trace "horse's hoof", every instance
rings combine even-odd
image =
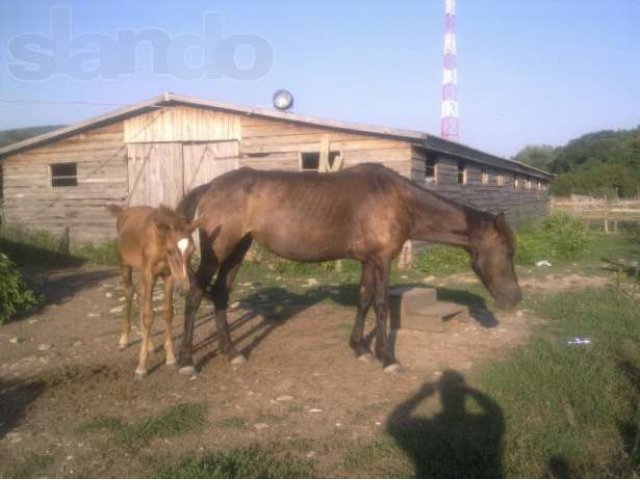
[[[247,360],[245,356],[241,354],[239,354],[232,359],[230,363],[236,365],[238,365],[243,364],[247,362]]]
[[[187,376],[191,376],[197,374],[197,372],[194,366],[192,365],[186,365],[188,366],[181,367],[179,370],[179,374]]]
[[[144,379],[147,375],[147,371],[142,371],[136,370],[134,376],[136,380],[140,380]]]
[[[175,359],[172,361],[166,361],[166,366],[171,368],[175,368],[178,365]]]
[[[384,367],[383,371],[386,373],[395,374],[397,374],[395,375],[401,374],[404,372],[404,368],[398,363],[394,363]]]
[[[373,355],[370,353],[365,353],[358,356],[357,355],[357,360],[364,363],[371,363],[373,360]]]

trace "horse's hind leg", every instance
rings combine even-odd
[[[374,309],[376,313],[376,328],[375,351],[376,357],[382,361],[386,373],[387,372],[396,373],[401,371],[401,366],[396,362],[387,333],[386,325],[388,316],[389,292],[389,284],[390,260],[379,260],[374,267],[374,283],[375,287],[374,304]]]
[[[132,268],[128,266],[122,265],[121,268],[121,274],[123,283],[125,300],[125,313],[121,323],[121,333],[119,341],[119,347],[122,351],[128,346],[131,327],[131,320],[130,322],[133,293],[132,274]]]
[[[222,264],[212,291],[212,299],[215,307],[216,325],[220,351],[227,356],[232,363],[241,363],[246,360],[244,356],[238,354],[231,341],[229,331],[227,316],[227,311],[230,293],[235,277],[247,252],[251,245],[252,241],[251,237],[246,236],[242,239],[232,253]]]
[[[175,365],[176,361],[173,350],[172,332],[173,310],[173,293],[174,281],[172,275],[166,275],[163,279],[164,284],[163,317],[165,326],[164,339],[164,348],[166,356],[166,365],[171,366]]]
[[[363,262],[361,275],[360,290],[355,321],[349,343],[350,347],[354,350],[358,359],[369,360],[371,357],[370,351],[363,341],[363,336],[364,324],[367,313],[373,301],[374,293],[373,262]]]

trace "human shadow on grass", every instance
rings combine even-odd
[[[241,353],[248,358],[259,344],[277,329],[296,316],[315,305],[327,300],[344,307],[352,307],[354,319],[359,291],[359,284],[350,283],[341,285],[323,285],[298,294],[281,287],[261,287],[242,297],[238,303],[245,312],[238,318],[228,323],[233,343],[237,345],[247,340],[249,344],[242,348]],[[481,296],[461,290],[437,288],[438,300],[457,302],[468,307],[473,319],[482,326],[488,328],[495,327],[498,323]],[[216,347],[207,352],[197,363],[196,368],[200,369],[217,355],[217,335],[213,334],[194,345],[194,353],[216,344]],[[212,324],[213,312],[198,316],[198,326]],[[370,344],[375,334],[375,329],[366,334],[364,340],[366,344]],[[242,329],[243,333],[239,337],[233,334]],[[368,314],[373,316],[373,308]],[[422,284],[416,284],[412,286],[425,286]],[[204,299],[203,305],[208,302]]]
[[[13,382],[0,379],[0,440],[2,440],[8,433],[22,422],[26,415],[26,412],[30,404],[34,401],[44,392],[46,386],[44,381]]]
[[[415,466],[415,478],[500,478],[504,476],[502,462],[502,440],[504,429],[504,417],[501,407],[487,395],[467,385],[463,376],[458,371],[446,370],[437,382],[424,384],[418,393],[396,407],[387,419],[386,428],[388,432],[413,461]],[[442,408],[441,412],[433,416],[418,416],[415,412],[422,402],[436,394],[439,395]]]
[[[629,463],[630,471],[629,476],[640,469],[640,426],[638,422],[637,410],[633,409],[634,413],[629,418],[618,421],[617,426],[627,457]],[[636,396],[640,394],[640,368],[631,359],[626,359],[618,362],[618,367],[628,379],[636,392]]]

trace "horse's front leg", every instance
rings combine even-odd
[[[354,351],[358,360],[367,361],[371,360],[371,354],[368,347],[363,340],[363,333],[366,316],[373,301],[374,293],[373,262],[363,262],[362,266],[360,288],[356,316],[349,343],[350,346]]]
[[[375,287],[374,304],[374,309],[376,313],[376,330],[375,351],[376,357],[382,361],[385,372],[394,373],[398,373],[403,369],[395,360],[392,346],[387,334],[387,322],[389,307],[389,283],[390,261],[388,260],[377,262],[374,268],[374,283]]]
[[[193,360],[193,340],[196,315],[205,292],[215,272],[216,266],[210,256],[203,256],[197,273],[195,276],[190,272],[191,287],[185,299],[184,330],[178,361],[180,368],[180,373],[186,375],[191,375],[196,373]]]
[[[239,242],[231,254],[222,264],[212,291],[212,298],[215,308],[217,334],[221,353],[226,354],[231,363],[237,364],[246,362],[246,358],[237,352],[231,340],[229,330],[227,315],[230,293],[236,276],[240,268],[242,262],[252,242],[251,237],[243,237]]]
[[[156,279],[150,271],[144,269],[141,273],[142,293],[140,301],[140,326],[142,339],[139,356],[139,362],[135,372],[136,378],[143,378],[147,373],[147,361],[150,344],[150,334],[153,317],[152,294]]]

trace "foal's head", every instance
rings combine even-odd
[[[515,235],[505,220],[504,214],[500,214],[489,222],[483,224],[475,236],[471,250],[472,258],[472,268],[495,299],[497,308],[510,308],[515,306],[522,298],[516,274],[514,268],[515,242]]]
[[[157,238],[160,245],[158,245],[160,252],[164,252],[166,262],[170,270],[172,276],[177,285],[183,292],[187,292],[190,287],[190,282],[188,272],[191,257],[195,250],[195,246],[191,236],[192,232],[198,227],[198,222],[187,223],[184,218],[172,210],[161,205],[152,212],[151,219],[158,232]]]

